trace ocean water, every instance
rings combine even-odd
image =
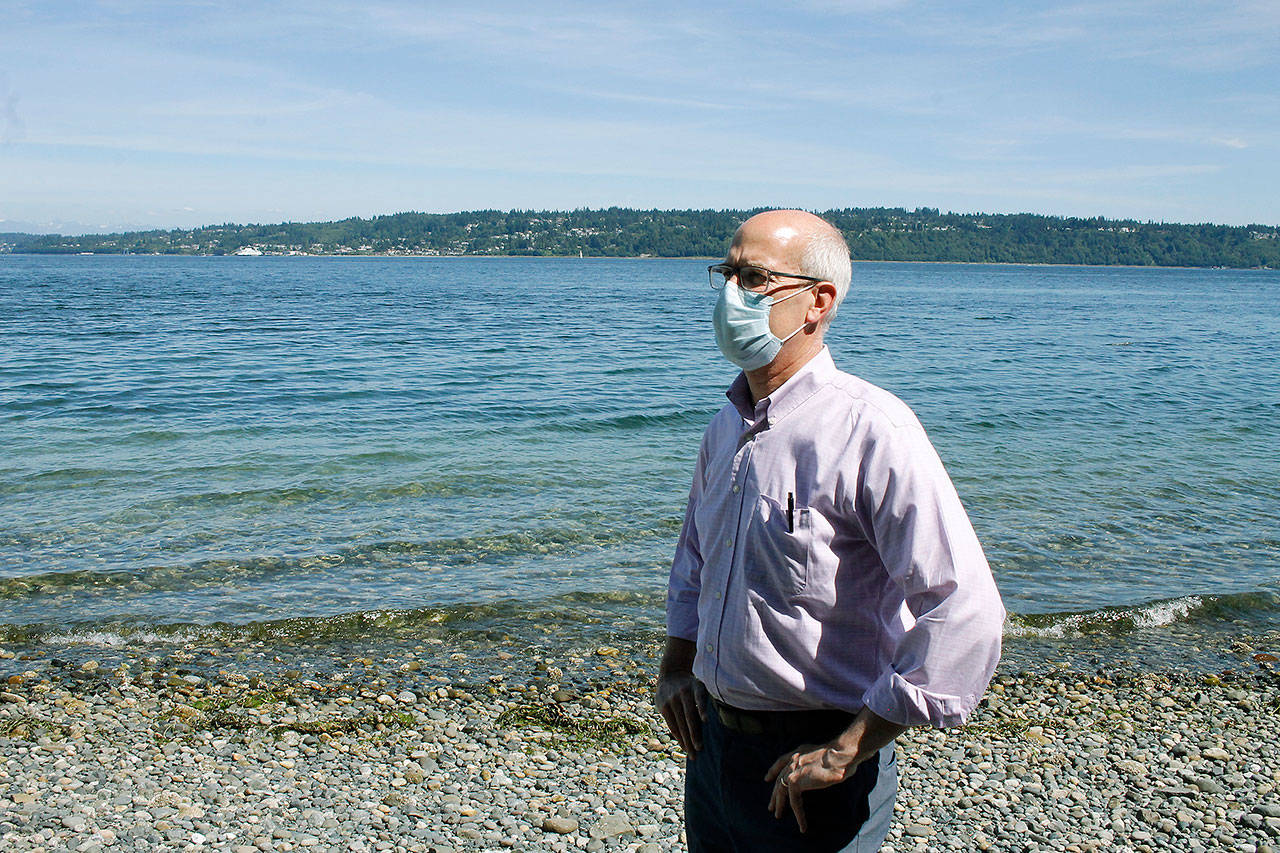
[[[572,645],[619,634],[661,632],[663,586],[701,433],[735,373],[715,349],[709,318],[713,297],[699,259],[0,257],[0,644],[78,648],[248,637],[284,645],[462,633]],[[1153,660],[1280,627],[1280,273],[1254,271],[861,263],[828,341],[838,365],[896,393],[917,411],[949,469],[985,547],[1010,612],[1007,647],[1034,656],[1123,649]]]

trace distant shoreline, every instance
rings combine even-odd
[[[741,222],[756,210],[674,210],[610,208],[566,211],[486,210],[438,214],[407,212],[323,222],[206,225],[201,227],[73,235],[0,232],[0,252],[39,254],[282,254],[381,256],[659,257],[674,258],[720,257]],[[819,212],[843,234],[853,258],[907,262],[999,263],[1059,265],[1214,268],[1280,268],[1280,226],[1259,224],[1235,226],[1018,214],[944,213],[935,208],[841,208]]]

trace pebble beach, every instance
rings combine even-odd
[[[651,707],[651,688],[659,648],[655,639],[560,653],[443,648],[332,652],[295,658],[262,645],[254,655],[210,648],[129,651],[68,661],[38,650],[0,649],[0,848],[25,851],[189,850],[590,851],[680,851],[683,757]],[[1280,839],[1280,686],[1269,637],[1234,643],[1239,666],[1222,672],[1154,672],[1079,665],[1026,671],[1004,663],[970,724],[948,732],[914,729],[898,741],[902,779],[897,814],[885,850],[1272,851]]]

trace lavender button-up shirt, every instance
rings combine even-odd
[[[684,523],[671,570],[667,601],[667,634],[697,643],[694,671],[713,696],[730,705],[757,710],[832,708],[856,711],[865,706],[892,723],[944,727],[962,723],[980,699],[999,659],[1004,608],[979,542],[944,467],[913,412],[892,394],[837,369],[825,348],[778,389],[753,405],[744,375],[739,375],[727,393],[730,401],[712,420],[702,440]]]

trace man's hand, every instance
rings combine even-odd
[[[805,791],[828,787],[848,779],[863,761],[875,754],[908,728],[885,720],[864,707],[845,731],[829,743],[822,745],[803,745],[783,755],[772,765],[764,779],[775,782],[768,807],[780,819],[788,806],[793,811],[802,834],[808,830],[801,794]]]
[[[859,762],[853,753],[842,752],[839,748],[831,744],[819,746],[810,744],[801,746],[779,758],[771,767],[766,776],[766,781],[776,781],[768,808],[780,819],[788,806],[794,813],[801,833],[807,832],[807,824],[801,795],[804,791],[823,788],[842,782],[851,775]]]
[[[706,688],[689,672],[677,672],[661,675],[657,685],[655,703],[666,722],[671,735],[678,741],[688,755],[701,749],[701,722],[706,719],[708,698]]]
[[[669,731],[688,755],[701,749],[701,722],[705,720],[709,699],[706,689],[692,674],[697,645],[679,637],[668,636],[663,658],[660,665],[655,697],[655,705],[666,721]]]

